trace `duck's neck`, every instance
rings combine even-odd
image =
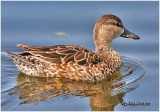
[[[97,46],[96,44],[96,53],[104,58],[104,62],[110,64],[111,66],[116,68],[120,66],[121,65],[121,61],[120,54],[116,51],[114,50],[112,46],[112,42],[108,43],[103,44],[103,43]]]
[[[102,43],[103,44],[95,43],[96,44],[96,53],[100,54],[100,55],[103,55],[103,54],[105,55],[107,53],[115,51],[112,46],[112,42],[109,42],[109,43]],[[97,45],[98,44],[98,45]]]

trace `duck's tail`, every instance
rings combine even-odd
[[[12,52],[5,51],[13,60],[16,65],[20,62],[25,62],[26,64],[26,60],[20,56],[21,55],[10,53]]]
[[[22,72],[26,74],[32,75],[33,70],[37,68],[32,64],[34,63],[32,63],[28,61],[27,62],[27,57],[25,57],[19,54],[14,54],[7,51],[5,52],[10,56],[12,56],[10,57],[14,60],[13,61],[18,69]]]
[[[13,58],[16,54],[11,53],[7,51],[5,51],[7,54]]]

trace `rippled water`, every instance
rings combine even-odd
[[[158,41],[158,2],[2,2],[2,30],[1,75],[1,97],[2,95],[1,102],[2,110],[49,110],[122,110],[158,110],[159,103],[158,88],[159,81],[158,70],[159,65],[158,46],[159,42]],[[103,14],[114,14],[120,17],[125,25],[128,29],[141,37],[141,40],[135,41],[135,40],[120,38],[115,39],[113,43],[114,47],[120,54],[124,55],[122,58],[123,63],[120,69],[111,77],[109,79],[98,82],[72,81],[67,79],[49,78],[42,78],[26,76],[22,73],[20,73],[13,63],[11,59],[5,52],[5,50],[15,53],[23,52],[23,49],[17,48],[15,44],[26,44],[36,46],[48,46],[60,44],[77,44],[82,45],[94,51],[94,45],[92,35],[94,25],[96,20]],[[151,106],[123,106],[121,102],[149,102]],[[70,36],[55,36],[54,32],[66,32]],[[134,57],[132,58],[126,58],[128,57]],[[143,78],[143,80],[139,80]]]

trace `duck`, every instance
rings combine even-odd
[[[31,46],[20,44],[16,45],[19,47],[26,49],[25,51],[19,54],[14,54],[7,51],[6,52],[12,59],[19,71],[27,75],[33,76],[44,77],[68,78],[74,80],[97,81],[105,79],[113,75],[118,68],[120,68],[121,64],[122,64],[120,55],[112,46],[112,40],[118,37],[131,38],[135,40],[141,39],[140,38],[140,37],[126,29],[123,24],[120,18],[114,15],[110,14],[107,14],[102,16],[96,21],[93,32],[93,36],[95,45],[95,51],[93,51],[79,45],[63,45],[45,46],[41,47],[35,46]]]

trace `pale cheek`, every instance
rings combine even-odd
[[[123,32],[124,34],[124,29],[125,28],[121,29],[120,36]]]
[[[116,34],[118,34],[115,36],[119,37],[124,31],[124,29],[119,29]]]

